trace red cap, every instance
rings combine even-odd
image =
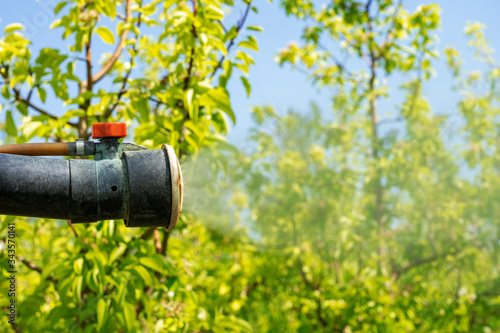
[[[126,123],[96,123],[92,125],[92,139],[111,138],[124,138],[127,136]]]

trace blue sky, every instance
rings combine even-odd
[[[248,19],[248,25],[261,25],[265,31],[258,36],[260,52],[254,55],[256,65],[251,68],[249,79],[252,85],[252,95],[248,98],[238,79],[234,78],[230,88],[233,107],[237,116],[237,124],[232,130],[229,137],[230,141],[238,145],[244,144],[249,129],[252,125],[249,111],[250,107],[260,105],[272,105],[281,113],[291,108],[307,112],[311,102],[317,103],[325,113],[329,112],[331,95],[312,86],[303,75],[288,68],[280,68],[274,61],[274,57],[278,50],[299,37],[305,23],[284,15],[284,11],[279,7],[277,2],[271,3],[262,0],[258,0],[259,14],[252,13]],[[500,24],[498,17],[500,10],[500,1],[490,0],[475,1],[459,0],[436,1],[443,9],[442,15],[443,23],[439,32],[441,47],[453,46],[464,53],[467,68],[474,69],[472,53],[467,50],[463,29],[467,21],[479,21],[487,25],[486,34],[495,49],[500,49],[500,39],[498,35]],[[49,12],[56,0],[43,0],[39,2],[32,0],[2,0],[0,4],[0,32],[7,25],[14,22],[21,22],[27,27],[26,33],[32,38],[35,50],[45,46],[57,47],[62,45],[59,31],[50,31],[48,27],[54,18]],[[436,63],[437,75],[426,86],[427,95],[436,113],[450,113],[455,109],[458,97],[451,89],[451,78],[442,59]],[[401,97],[396,93],[393,100],[383,103],[389,110]],[[410,9],[422,2],[408,0],[404,2]],[[395,81],[391,87],[395,90],[400,82]],[[59,110],[53,110],[56,115]],[[234,13],[231,17],[235,16],[239,13]]]

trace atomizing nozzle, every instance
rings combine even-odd
[[[153,150],[129,143],[119,143],[118,139],[126,136],[125,124],[121,123],[93,124],[93,138],[98,138],[100,142],[78,140],[74,143],[50,143],[0,146],[0,214],[71,220],[75,223],[92,222],[109,219],[124,219],[126,227],[164,227],[169,231],[176,226],[182,209],[183,191],[182,173],[175,151],[171,146],[164,144],[161,149]],[[33,157],[33,155],[59,155],[74,156],[93,155],[94,159],[73,159],[67,160]]]

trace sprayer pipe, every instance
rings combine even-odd
[[[77,153],[77,144],[73,142],[71,143],[32,143],[18,144],[0,145],[0,153],[7,154],[34,156],[77,156],[94,155],[95,152],[94,143],[90,141],[91,142],[82,142],[84,149],[83,153]]]

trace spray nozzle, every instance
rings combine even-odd
[[[104,123],[92,125],[92,136],[100,142],[78,140],[72,143],[37,143],[8,145],[0,146],[0,214],[61,219],[68,219],[74,222],[94,222],[106,219],[124,219],[127,227],[155,226],[173,229],[177,223],[182,206],[182,174],[174,149],[168,145],[163,145],[161,149],[152,150],[130,143],[119,143],[118,139],[126,136],[126,127],[124,123]],[[58,156],[81,156],[94,155],[94,160],[78,159],[65,160],[36,157],[33,156]]]

